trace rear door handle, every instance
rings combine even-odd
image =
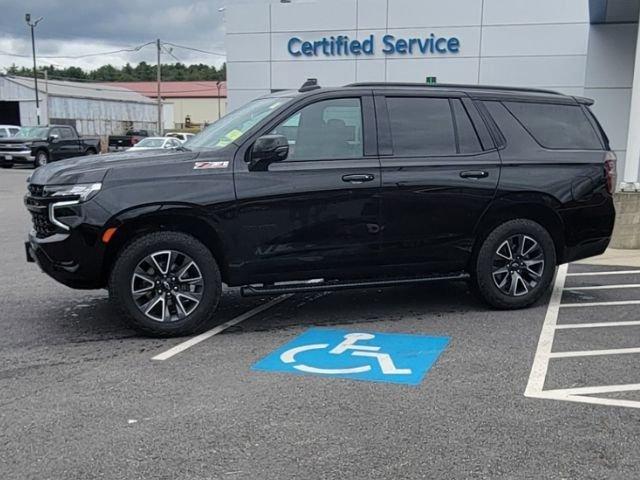
[[[348,175],[344,175],[341,179],[345,182],[356,183],[361,183],[368,182],[374,180],[374,175],[370,174],[352,174]]]
[[[463,178],[473,178],[477,179],[489,177],[489,173],[487,171],[475,170],[471,170],[467,171],[464,171],[460,172],[460,177]]]

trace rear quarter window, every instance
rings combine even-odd
[[[547,104],[523,102],[503,102],[504,105],[538,143],[545,148],[554,149],[602,150],[603,146],[599,139],[597,134],[580,106],[576,105]]]

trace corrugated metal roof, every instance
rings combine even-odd
[[[161,97],[166,98],[216,98],[219,96],[224,99],[227,95],[226,82],[208,81],[163,81],[161,84]],[[157,82],[112,82],[104,85],[123,87],[151,98],[156,98],[157,94]],[[220,87],[218,90],[218,82]]]
[[[147,97],[129,89],[101,83],[61,81],[62,80],[48,80],[45,85],[45,81],[39,78],[38,85],[38,91],[43,93],[47,92],[51,96],[69,97],[102,100],[119,101],[150,104],[155,102]],[[27,88],[34,89],[34,82],[31,78],[11,76],[5,76],[6,80],[10,81],[23,86]]]

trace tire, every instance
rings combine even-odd
[[[187,335],[199,331],[206,323],[212,319],[219,302],[222,290],[220,272],[216,261],[210,250],[194,237],[180,232],[164,231],[147,234],[134,240],[123,249],[116,259],[109,277],[109,293],[111,301],[119,307],[132,327],[143,334],[158,337],[170,337]],[[182,275],[178,275],[189,261],[195,262],[196,268],[190,267]],[[149,292],[148,287],[156,282]],[[182,288],[193,288],[193,292]],[[200,303],[195,305],[196,296]],[[166,273],[162,274],[162,269],[167,269]],[[201,281],[193,281],[199,276]],[[157,300],[160,296],[165,300]],[[168,251],[174,252],[167,256]],[[184,283],[178,277],[185,279]],[[172,260],[176,265],[172,266]]]
[[[88,155],[93,155],[97,154],[97,151],[95,149],[91,148],[90,148],[86,150],[85,154]]]
[[[556,251],[552,237],[546,229],[536,222],[526,219],[517,219],[503,223],[490,232],[483,241],[473,260],[472,277],[473,287],[482,299],[491,306],[498,309],[518,309],[527,307],[538,301],[547,291],[554,277],[556,264]],[[507,260],[510,255],[513,260]]]
[[[36,154],[35,165],[36,168],[39,167],[46,165],[49,161],[49,156],[47,152],[43,150],[39,150]]]

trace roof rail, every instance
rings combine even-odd
[[[472,90],[497,90],[519,92],[543,93],[545,94],[564,95],[556,91],[543,89],[522,87],[502,86],[481,85],[473,84],[448,84],[444,83],[434,84],[403,82],[358,82],[345,85],[343,87],[412,87],[439,88]]]

